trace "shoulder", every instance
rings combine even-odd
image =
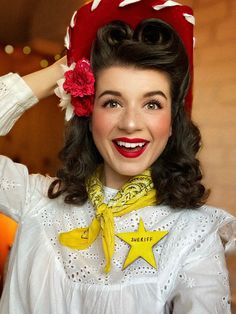
[[[9,158],[4,156],[0,156],[0,196],[1,210],[7,215],[18,221],[24,216],[30,214],[34,213],[34,208],[39,204],[45,204],[50,200],[47,196],[49,186],[54,179],[48,176],[37,174],[29,174],[28,168],[24,165],[13,161]]]
[[[234,223],[236,219],[236,218],[226,211],[220,208],[215,207],[207,205],[203,205],[197,209],[186,209],[185,212],[185,216],[190,218],[190,223],[194,224],[198,223],[201,225],[205,225],[209,230],[215,230],[221,228],[229,223]]]
[[[25,187],[29,189],[29,190],[33,189],[37,189],[43,191],[48,188],[51,183],[55,178],[53,178],[47,175],[35,174],[29,174],[28,167],[23,164],[15,162],[11,159],[8,157],[1,155],[0,156],[0,176],[1,180],[10,181],[10,179],[14,180],[15,181],[17,185],[21,185],[21,182],[24,181],[25,183]]]
[[[236,217],[232,216],[231,214],[220,208],[215,207],[207,205],[204,205],[196,209],[185,209],[183,212],[185,217],[188,217],[190,222],[194,223],[199,222],[205,223],[206,224],[210,227],[215,228],[219,227],[228,222],[233,221],[236,219]]]
[[[174,246],[179,249],[182,248],[185,252],[197,247],[214,245],[218,242],[218,247],[223,246],[225,251],[235,246],[236,228],[236,218],[222,209],[206,205],[205,205],[195,209],[175,209],[168,207],[169,211],[168,220],[172,221],[172,226],[169,232],[168,241],[173,250]]]
[[[50,185],[56,178],[51,177],[47,175],[35,174],[29,174],[28,168],[24,165],[16,162],[5,156],[0,156],[0,190],[6,191],[10,189],[19,190],[24,194],[26,194],[26,198],[30,198],[33,194],[37,194],[42,196],[46,196],[48,189]]]
[[[236,227],[236,218],[231,215],[222,209],[205,205],[197,209],[173,209],[169,208],[170,213],[169,217],[173,222],[165,241],[165,245],[163,246],[162,257],[165,262],[169,260],[171,265],[173,266],[172,262],[179,266],[187,265],[207,259],[211,256],[223,256],[228,249],[232,249],[235,245]]]
[[[178,209],[176,210],[179,214],[179,218],[184,220],[188,222],[188,224],[194,224],[192,225],[203,224],[209,227],[208,228],[213,229],[217,228],[229,222],[235,221],[236,217],[235,217],[223,209],[207,205],[200,206],[202,207],[192,209],[188,208],[184,209]],[[175,212],[175,210],[176,209],[172,209],[172,212]]]
[[[212,232],[217,232],[218,235],[221,239],[226,249],[230,249],[231,246],[235,248],[236,230],[236,217],[232,215],[223,209],[210,206],[204,206],[200,208],[200,212],[201,212],[208,217],[209,227],[210,225],[209,231]]]
[[[56,178],[54,178],[48,175],[36,174],[31,174],[29,177],[29,181],[30,189],[31,191],[38,194],[38,193],[42,195],[47,196],[48,189],[50,185]]]
[[[205,205],[197,209],[185,209],[181,215],[181,219],[185,220],[187,225],[186,228],[186,233],[192,234],[196,234],[197,238],[202,239],[210,238],[214,239],[219,238],[226,250],[234,246],[235,246],[236,228],[236,217],[232,216],[231,214],[220,208],[215,207],[207,205]]]

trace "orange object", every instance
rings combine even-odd
[[[6,260],[9,253],[9,251],[13,243],[17,226],[16,222],[15,222],[9,218],[1,214],[0,215],[0,277],[1,279],[3,275],[4,265]]]

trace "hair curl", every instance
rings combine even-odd
[[[201,182],[202,176],[198,160],[195,156],[199,150],[201,139],[199,129],[194,125],[184,107],[184,98],[187,93],[190,79],[188,58],[183,44],[177,33],[168,24],[156,19],[149,19],[142,22],[133,30],[126,24],[120,21],[115,21],[98,30],[91,54],[91,64],[96,79],[100,71],[115,65],[135,67],[139,69],[155,69],[163,71],[169,75],[171,87],[172,113],[172,133],[163,152],[152,166],[152,178],[157,192],[158,202],[169,205],[173,208],[195,208],[201,206],[205,201],[208,194]],[[88,198],[85,182],[103,160],[94,143],[89,127],[90,118],[74,116],[67,126],[65,141],[65,145],[59,154],[64,166],[58,171],[56,180],[50,185],[48,193],[49,198],[55,198],[64,193],[66,203],[75,204],[83,204]]]

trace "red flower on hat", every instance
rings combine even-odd
[[[94,96],[94,84],[95,80],[91,68],[90,63],[87,59],[83,58],[76,63],[74,69],[69,70],[64,74],[65,80],[63,84],[63,87],[66,92],[71,95],[71,103],[74,108],[74,113],[79,116],[88,116],[92,113]]]

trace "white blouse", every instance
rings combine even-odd
[[[88,249],[80,251],[61,246],[58,240],[58,233],[76,228],[88,226],[94,216],[94,210],[89,201],[82,206],[76,206],[65,204],[62,197],[52,200],[47,197],[47,189],[53,178],[37,175],[29,175],[26,167],[1,156],[0,161],[0,211],[17,221],[19,225],[14,245],[11,252],[8,273],[0,304],[0,314],[76,314],[104,314],[164,314],[172,313],[179,314],[230,313],[230,293],[224,255],[225,248],[232,244],[236,231],[236,219],[221,209],[205,206],[196,210],[188,209],[174,209],[163,205],[146,207],[114,219],[116,233],[136,231],[141,217],[147,230],[168,230],[169,234],[153,247],[153,251],[158,266],[157,270],[152,267],[141,257],[124,270],[122,268],[130,246],[117,237],[115,239],[115,251],[112,262],[112,270],[108,275],[103,272],[105,262],[100,235]],[[29,89],[18,76],[11,74],[0,79],[0,133],[4,134],[9,130],[20,115],[37,100]],[[104,187],[106,202],[116,194],[116,190]]]

